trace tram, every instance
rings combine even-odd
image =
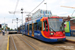
[[[57,16],[54,16],[50,17],[41,17],[34,20],[29,21],[25,23],[25,35],[27,35],[35,38],[46,42],[52,42],[65,41],[66,40],[64,28],[64,23],[63,19]]]

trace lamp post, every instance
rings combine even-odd
[[[43,3],[46,5],[46,11],[47,9],[47,3]]]
[[[21,8],[22,20],[22,31],[23,29],[23,8]],[[22,34],[23,36],[23,31]]]
[[[17,33],[18,31],[18,18],[16,18],[17,22]]]

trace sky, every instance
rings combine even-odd
[[[23,8],[25,12],[31,12],[37,5],[43,1],[44,0],[19,0],[18,5],[16,9],[16,11],[20,11],[19,12],[14,14],[10,14],[9,11],[11,12],[15,11],[15,7],[16,7],[17,0],[0,0],[0,24],[4,23],[8,24],[8,27],[13,28],[11,29],[17,28],[16,20],[13,19],[19,18],[18,19],[22,19],[22,16],[20,12],[21,10],[21,8]],[[66,16],[67,18],[68,14],[70,17],[71,15],[75,9],[62,7],[60,6],[66,6],[75,7],[75,0],[45,0],[39,7],[32,12],[33,13],[37,11],[39,9],[41,9],[46,10],[46,5],[43,3],[47,3],[47,10],[49,10],[51,11],[53,15],[62,16]],[[26,23],[25,22],[25,18],[28,16],[25,16],[29,13],[24,13],[23,15],[23,23]],[[22,24],[22,21],[20,20],[19,20],[18,27]],[[72,15],[75,16],[75,13]],[[12,22],[13,20],[13,24]]]

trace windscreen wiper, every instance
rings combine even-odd
[[[50,30],[51,28],[56,34],[56,30],[55,32],[50,26]]]

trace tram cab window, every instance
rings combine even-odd
[[[32,30],[32,24],[29,24],[29,30]]]
[[[38,22],[38,30],[40,30],[41,32],[42,28],[42,22]]]
[[[48,24],[46,20],[43,22],[43,31],[45,31],[46,28],[46,31],[48,31]],[[45,27],[47,27],[45,28]]]
[[[34,30],[37,30],[37,23],[34,23]]]

